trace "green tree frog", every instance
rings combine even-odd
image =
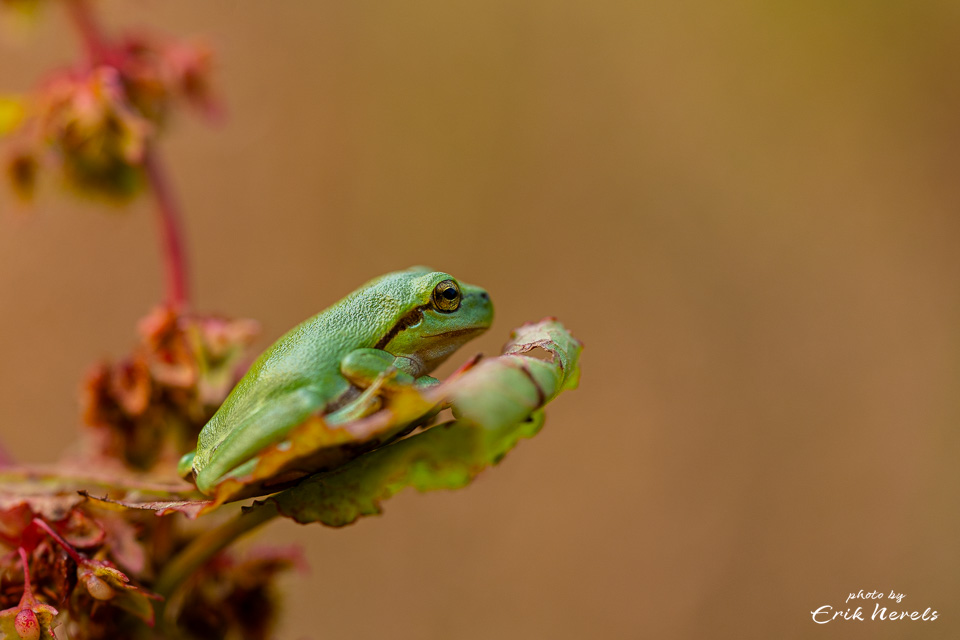
[[[197,450],[184,456],[178,468],[181,476],[193,479],[200,492],[209,493],[224,476],[254,467],[258,452],[283,440],[288,432],[312,414],[321,414],[329,425],[341,424],[376,411],[395,384],[429,386],[439,383],[427,375],[461,346],[490,327],[493,317],[493,305],[485,289],[460,282],[447,273],[416,267],[378,277],[322,312],[294,327],[260,355],[199,434]]]

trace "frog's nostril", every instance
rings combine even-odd
[[[489,296],[487,292],[484,291],[479,293],[480,298],[484,300],[489,300]]]

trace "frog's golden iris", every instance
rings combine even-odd
[[[433,299],[434,305],[438,311],[447,312],[451,312],[456,311],[459,307],[461,298],[461,294],[459,288],[454,280],[444,280],[435,287],[433,294]]]

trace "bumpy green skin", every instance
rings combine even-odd
[[[426,375],[456,350],[491,325],[493,316],[492,302],[484,289],[456,281],[451,275],[418,267],[374,279],[333,306],[290,330],[259,357],[200,433],[196,452],[183,457],[180,470],[182,475],[193,473],[198,489],[207,494],[222,477],[254,458],[261,449],[281,441],[292,428],[315,412],[336,417],[340,421],[361,416],[375,408],[370,397],[391,384],[436,383]],[[440,311],[433,301],[434,288],[445,280],[455,280],[461,290],[460,306],[454,311]]]

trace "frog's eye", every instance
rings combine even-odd
[[[459,288],[456,282],[452,280],[445,280],[437,284],[433,292],[433,303],[436,309],[443,312],[451,312],[456,310],[460,306],[461,294]]]

